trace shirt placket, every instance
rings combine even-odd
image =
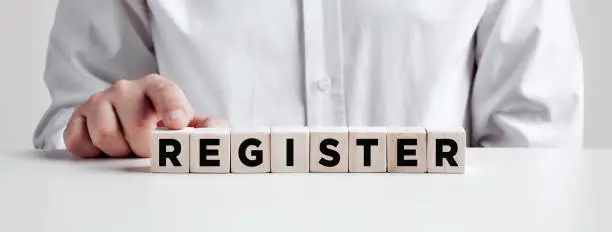
[[[329,126],[331,125],[342,126],[347,124],[342,55],[342,38],[340,4],[339,0],[302,0],[304,48],[304,73],[305,77],[307,124],[310,126]]]

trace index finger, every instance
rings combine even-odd
[[[152,74],[144,77],[138,81],[142,81],[144,89],[144,93],[150,100],[154,109],[161,117],[164,123],[164,125],[170,129],[181,129],[187,126],[188,124],[194,116],[194,112],[187,100],[182,90],[174,83],[158,75]]]

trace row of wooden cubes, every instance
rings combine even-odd
[[[187,128],[183,130],[168,130],[161,128],[153,131],[151,168],[152,172],[171,173],[254,173],[277,172],[407,172],[464,173],[466,141],[464,128],[449,129],[437,129],[406,127],[396,128],[374,127],[274,127],[269,128],[234,129],[224,128]]]

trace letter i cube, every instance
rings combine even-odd
[[[310,135],[307,127],[275,127],[271,129],[271,172],[296,172],[309,173],[309,151],[310,143],[309,139]]]

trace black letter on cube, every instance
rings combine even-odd
[[[321,141],[320,146],[320,152],[323,154],[328,156],[332,158],[331,160],[327,160],[323,158],[320,159],[319,162],[322,165],[328,167],[333,167],[339,164],[340,160],[340,155],[337,151],[327,148],[329,144],[330,145],[334,147],[336,147],[339,145],[339,141],[334,139],[329,138]]]
[[[378,144],[378,140],[376,139],[358,139],[357,138],[356,143],[358,146],[364,146],[364,166],[368,167],[371,166],[371,147],[373,146],[377,146]]]
[[[263,151],[261,150],[255,150],[251,151],[251,155],[255,158],[252,160],[248,159],[247,154],[246,156],[246,151],[249,146],[253,146],[258,147],[263,143],[259,140],[254,138],[250,138],[245,140],[241,143],[239,147],[238,154],[240,161],[246,166],[251,167],[255,167],[262,164],[263,162]]]
[[[181,152],[181,145],[179,141],[175,139],[160,139],[159,142],[159,162],[160,166],[166,166],[166,159],[169,159],[173,166],[178,167],[182,166],[178,159],[178,156]],[[169,146],[173,146],[173,150],[172,152],[168,152],[166,148]]]
[[[397,142],[397,166],[412,166],[410,167],[418,166],[418,164],[417,160],[408,160],[406,156],[416,156],[416,150],[405,150],[404,147],[407,146],[416,146],[417,144],[417,139],[398,139]]]
[[[216,146],[220,145],[220,140],[218,139],[200,139],[200,154],[199,165],[203,167],[206,166],[220,166],[220,160],[210,160],[206,158],[209,156],[218,156],[218,150],[210,149],[207,148],[207,146]]]
[[[449,139],[436,139],[436,166],[443,166],[443,159],[447,160],[450,166],[458,166],[458,165],[454,158],[458,151],[458,145],[455,140]],[[449,151],[444,153],[443,149],[445,145],[446,146],[450,147]]]
[[[287,148],[286,155],[286,165],[291,167],[294,166],[294,139],[289,139],[291,138],[287,139],[287,143],[286,150]]]

